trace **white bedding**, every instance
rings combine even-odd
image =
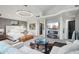
[[[19,40],[19,38],[23,36],[23,34],[18,32],[10,32],[6,34],[8,35],[10,40],[15,41],[15,40]]]
[[[32,49],[29,47],[24,46],[19,49],[20,50],[28,54],[44,54],[40,52],[40,51]]]
[[[6,26],[6,33],[8,36],[10,40],[15,41],[17,40],[24,35],[23,33],[25,29],[23,26]]]
[[[42,53],[36,50],[32,49],[31,48],[24,45],[21,46],[23,47],[18,48],[18,49],[10,45],[6,42],[4,41],[0,41],[0,54],[42,54]]]
[[[23,53],[23,52],[15,48],[3,41],[0,41],[0,54],[18,54]]]

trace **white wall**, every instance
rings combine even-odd
[[[65,39],[64,38],[64,32],[63,34],[64,26],[64,21],[61,15],[59,19],[60,20],[60,24],[59,35],[61,40]]]
[[[75,20],[75,25],[76,23],[75,27],[76,31],[78,31],[79,33],[79,11],[78,9],[77,14]]]
[[[27,28],[28,32],[30,32],[34,34],[32,35],[39,36],[40,28],[39,30],[40,26],[40,23],[44,24],[43,25],[43,34],[41,35],[45,36],[45,18],[37,18],[27,21],[27,25],[28,23]],[[29,25],[33,23],[35,23],[36,27],[35,26],[35,30],[31,30],[29,29]]]
[[[64,39],[68,39],[68,20],[64,20]]]

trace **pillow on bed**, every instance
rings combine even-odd
[[[15,41],[19,40],[20,37],[24,35],[22,33],[14,32],[10,32],[6,35],[10,36],[8,38],[13,41]]]

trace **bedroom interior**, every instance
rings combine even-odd
[[[78,24],[79,22],[79,7],[74,5],[26,5],[28,6],[24,5],[0,5],[0,15],[1,13],[0,18],[0,54],[79,54],[79,31],[78,33],[79,28]]]

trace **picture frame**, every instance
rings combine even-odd
[[[11,21],[11,25],[18,25],[19,23],[19,21]]]
[[[33,23],[29,25],[29,29],[31,30],[35,30],[36,26],[35,23]]]

